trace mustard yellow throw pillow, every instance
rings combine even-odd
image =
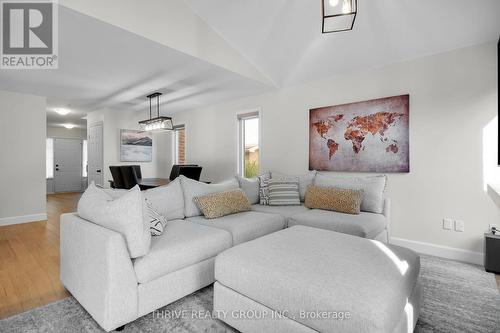
[[[207,219],[212,219],[228,215],[251,210],[251,205],[246,195],[241,189],[209,194],[197,197],[194,198],[194,201]]]
[[[333,211],[350,214],[359,214],[362,200],[363,198],[363,191],[361,190],[343,189],[332,187],[309,186],[305,196],[305,206],[312,209],[320,209]]]

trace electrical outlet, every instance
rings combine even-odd
[[[444,218],[443,221],[442,229],[443,228],[445,230],[452,230],[453,226],[453,220],[448,218]]]
[[[460,220],[455,220],[454,223],[454,227],[455,231],[460,232],[464,232],[464,223],[465,225],[464,221]]]

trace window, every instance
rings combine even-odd
[[[260,158],[259,133],[259,123],[260,121],[258,112],[251,113],[238,116],[239,122],[239,135],[240,139],[239,160],[239,169],[241,175],[247,178],[258,176],[260,168],[259,166]]]
[[[88,162],[87,147],[87,140],[83,140],[82,145],[82,177],[85,178],[87,177],[87,166]]]
[[[174,145],[173,150],[173,164],[179,164],[181,165],[186,164],[185,143],[185,126],[183,125],[179,125],[174,127],[174,133],[173,131],[174,136],[173,145]]]
[[[54,156],[53,139],[51,138],[47,138],[46,141],[46,178],[49,179],[53,178],[54,174],[53,175]]]

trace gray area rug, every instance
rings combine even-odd
[[[421,333],[434,332],[500,332],[500,297],[493,274],[486,273],[481,267],[428,256],[422,256],[421,276],[424,289],[424,299],[421,314],[415,332]],[[210,286],[126,325],[124,332],[235,332],[235,330],[218,320],[209,317],[212,307],[212,287]],[[104,332],[79,304],[74,298],[70,297],[65,299],[0,321],[0,332]],[[201,319],[193,319],[191,315],[193,311],[200,317],[208,317]],[[166,314],[177,314],[172,318],[167,318]]]

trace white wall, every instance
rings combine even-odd
[[[497,116],[497,71],[495,42],[397,64],[384,68],[348,74],[284,89],[271,93],[173,115],[174,123],[186,123],[187,160],[204,166],[202,177],[206,180],[217,181],[237,173],[237,113],[257,109],[262,110],[261,147],[262,170],[278,170],[289,173],[302,173],[308,170],[308,117],[310,108],[339,104],[410,93],[410,148],[411,170],[409,174],[389,174],[388,193],[393,203],[393,237],[442,245],[478,253],[482,251],[482,235],[490,223],[500,223],[500,211],[484,191],[483,174],[483,130]],[[441,226],[443,217],[465,220],[465,232],[444,231]],[[490,141],[494,143],[485,154],[496,154],[496,135]],[[498,171],[497,165],[489,165],[488,168]]]
[[[155,133],[153,139],[153,155],[152,162],[120,162],[120,129],[138,129],[138,121],[143,120],[149,116],[150,113],[133,111],[119,111],[107,109],[101,109],[88,114],[87,119],[87,125],[88,127],[97,121],[103,121],[103,152],[104,186],[109,187],[109,180],[113,180],[109,168],[110,165],[140,164],[143,178],[153,178],[157,177],[164,178],[168,178],[170,171],[172,162],[171,155],[171,133],[167,132]]]
[[[0,91],[0,221],[0,225],[33,221],[46,219],[45,174],[46,103],[46,99],[43,97]]]
[[[85,140],[87,137],[87,129],[85,128],[79,128],[67,129],[63,127],[57,127],[47,126],[47,138],[73,138]]]

